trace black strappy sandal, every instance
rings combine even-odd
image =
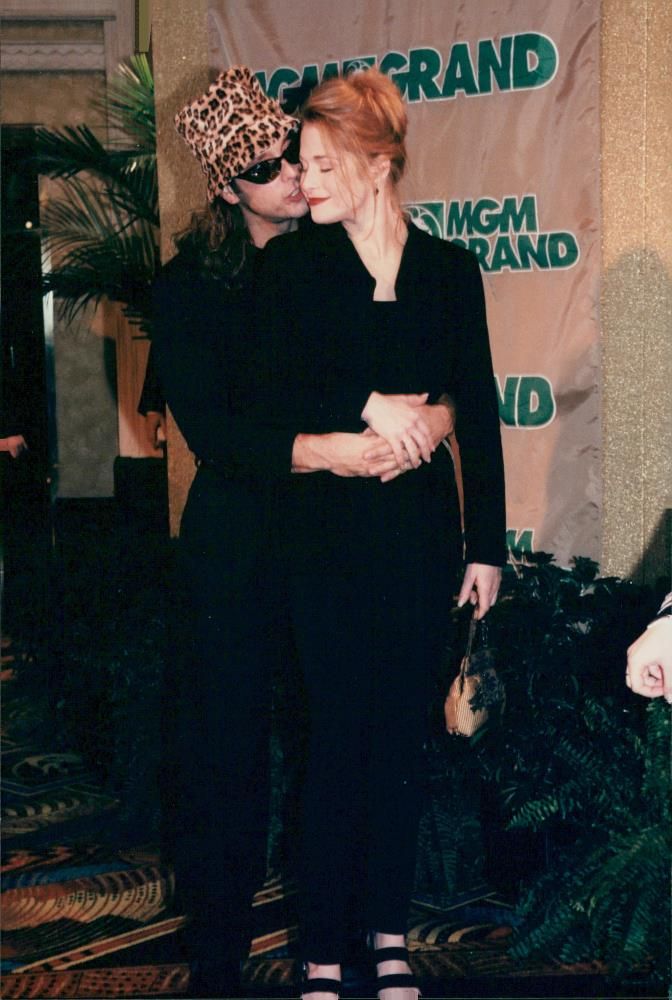
[[[307,996],[313,993],[323,992],[333,994],[338,1000],[342,986],[342,981],[328,978],[307,978],[307,968],[304,964],[303,971],[303,976],[301,986],[301,997]]]
[[[397,973],[382,975],[376,973],[376,987],[379,1000],[419,1000],[421,995],[416,978],[412,973]],[[373,950],[373,958],[377,966],[387,961],[402,961],[410,966],[407,947],[384,947]]]

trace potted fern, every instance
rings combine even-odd
[[[536,953],[548,954],[568,963],[600,959],[615,977],[640,971],[661,984],[669,972],[670,860],[672,853],[672,815],[669,775],[670,747],[670,715],[668,706],[659,702],[648,705],[644,736],[622,723],[611,704],[586,696],[577,726],[556,744],[554,758],[565,774],[553,790],[524,802],[512,815],[510,828],[543,829],[558,816],[572,834],[556,852],[548,871],[525,891],[518,910],[524,921],[511,953],[520,959]]]
[[[531,563],[507,569],[501,600],[488,616],[489,637],[507,693],[506,711],[471,740],[484,780],[496,791],[511,851],[521,833],[543,838],[542,864],[533,869],[520,862],[519,925],[511,952],[518,958],[543,955],[563,962],[598,961],[616,978],[638,971],[659,982],[669,970],[669,865],[672,854],[672,837],[669,759],[670,713],[667,704],[650,703],[629,693],[623,681],[626,648],[655,613],[657,602],[650,590],[616,578],[598,578],[596,564],[580,558],[567,571],[555,566],[551,557],[540,552]]]

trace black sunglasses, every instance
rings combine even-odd
[[[235,177],[254,184],[263,185],[269,183],[277,178],[281,171],[283,159],[293,165],[299,164],[300,155],[300,140],[298,130],[291,135],[288,145],[280,156],[261,161]]]

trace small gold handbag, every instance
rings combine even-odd
[[[492,666],[488,665],[483,672],[469,672],[472,658],[472,649],[478,626],[478,619],[471,617],[465,654],[462,659],[459,672],[452,683],[444,703],[444,711],[447,731],[452,734],[470,737],[485,723],[489,716],[489,709],[486,705],[473,709],[470,703],[481,689],[486,673],[488,689],[498,691],[498,701],[503,704],[503,689]]]

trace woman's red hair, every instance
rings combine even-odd
[[[363,165],[378,155],[390,160],[390,178],[395,186],[404,174],[407,157],[405,142],[407,127],[407,115],[401,95],[394,83],[376,68],[357,72],[345,78],[333,78],[320,85],[311,93],[302,110],[303,122],[316,124],[333,147],[353,154]]]

